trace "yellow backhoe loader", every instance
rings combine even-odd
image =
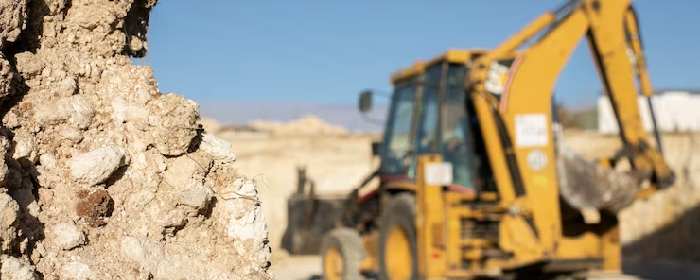
[[[621,251],[618,212],[637,200],[674,184],[674,175],[663,158],[659,134],[654,121],[655,141],[647,135],[641,122],[638,103],[639,93],[650,99],[652,89],[646,70],[636,13],[630,1],[576,0],[543,15],[493,50],[451,50],[436,58],[396,72],[391,79],[394,89],[382,142],[376,145],[381,161],[379,169],[366,180],[378,177],[379,186],[362,185],[347,200],[338,225],[325,236],[322,248],[324,278],[330,280],[354,280],[370,274],[389,280],[497,278],[502,279],[570,279],[585,278],[589,271],[620,271]],[[552,92],[555,81],[578,43],[584,35],[619,124],[622,147],[618,153],[596,163],[586,161],[565,147],[553,109]],[[365,111],[372,107],[372,91],[360,94],[360,109]],[[630,168],[624,172],[615,169],[617,162],[628,161]]]

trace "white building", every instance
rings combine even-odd
[[[677,132],[700,131],[700,90],[659,90],[652,98],[658,129],[662,132]],[[603,134],[614,134],[619,132],[619,128],[609,100],[604,94],[598,100],[598,131]],[[652,132],[653,125],[646,97],[640,96],[638,100],[640,108],[640,114],[644,127],[647,132]]]

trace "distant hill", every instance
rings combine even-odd
[[[357,105],[351,104],[334,104],[303,102],[296,103],[278,102],[200,102],[200,111],[203,118],[209,118],[214,119],[223,125],[243,125],[255,120],[276,121],[285,122],[306,117],[305,116],[312,115],[329,123],[335,125],[342,126],[350,132],[369,132],[374,133],[381,132],[382,125],[365,119],[358,111]],[[375,109],[367,116],[369,117],[383,121],[386,115],[387,104],[375,104]]]
[[[356,104],[344,104],[301,102],[294,103],[282,102],[228,102],[200,102],[200,111],[203,118],[209,118],[217,120],[222,125],[246,125],[253,121],[260,120],[272,122],[287,122],[311,115],[331,124],[341,126],[350,132],[362,132],[377,133],[382,131],[382,125],[387,113],[387,104],[375,104],[373,111],[367,116],[373,120],[366,120],[359,112]],[[578,127],[588,129],[597,129],[597,104],[577,104],[566,106]]]

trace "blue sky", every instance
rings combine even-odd
[[[198,102],[309,102],[355,104],[360,90],[364,88],[390,89],[388,77],[392,71],[408,66],[417,59],[430,58],[450,48],[494,47],[542,13],[559,5],[563,0],[511,1],[501,0],[478,1],[474,0],[338,1],[303,0],[293,1],[198,1],[168,0],[159,2],[152,12],[149,34],[149,56],[137,63],[150,65],[154,69],[161,91],[177,93]],[[700,61],[697,13],[700,8],[700,1],[682,0],[637,0],[637,5],[653,84],[658,87],[698,87],[700,80],[696,68]],[[555,89],[566,103],[591,102],[601,86],[585,45],[581,44],[562,73]]]

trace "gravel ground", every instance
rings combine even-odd
[[[616,276],[594,279],[607,280],[696,280],[700,279],[700,264],[694,264],[655,260],[653,261],[631,261],[625,262],[623,270],[625,274],[630,276]],[[321,272],[321,262],[320,257],[313,256],[307,257],[297,257],[281,258],[275,261],[270,268],[270,270],[277,280],[321,280],[320,276]]]

